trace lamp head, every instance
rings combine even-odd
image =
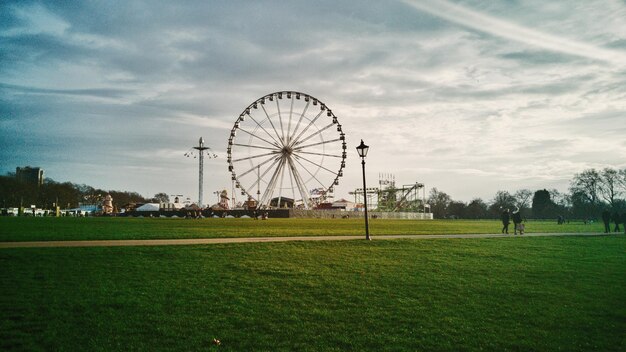
[[[362,139],[360,145],[356,147],[358,153],[361,158],[365,158],[366,157],[368,152],[369,146],[365,145],[363,141]]]

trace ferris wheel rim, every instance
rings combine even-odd
[[[276,189],[278,189],[277,205],[281,206],[281,198],[288,198],[284,193],[284,189],[292,191],[293,203],[297,201],[297,192],[302,199],[298,200],[307,208],[311,205],[311,192],[316,191],[323,196],[333,192],[334,188],[338,183],[345,167],[346,149],[345,135],[336,115],[320,100],[307,93],[295,91],[278,91],[258,97],[239,114],[230,133],[227,150],[229,169],[233,183],[241,190],[241,194],[257,201],[260,206],[271,206]],[[248,157],[237,157],[233,156],[233,149],[248,148]],[[284,97],[291,100],[289,111],[281,111],[281,102]],[[313,117],[307,115],[309,108],[319,104],[319,112]],[[336,155],[325,149],[335,145],[341,145],[342,150]],[[294,111],[294,102],[302,99],[306,103],[301,110]],[[254,129],[251,131],[241,126],[247,118],[253,122]],[[327,159],[338,158],[337,169],[325,164]],[[276,109],[270,114],[266,108],[266,103],[275,101]],[[330,119],[331,123],[321,127],[315,123],[320,119]],[[237,164],[246,160],[251,167],[238,170]],[[249,178],[256,171],[257,180],[244,183],[241,178]],[[237,137],[238,133],[247,135],[247,143],[243,143]],[[325,132],[335,126],[337,133],[333,138],[327,138],[332,132]],[[263,111],[255,119],[252,111]],[[290,187],[283,185],[287,176]],[[260,154],[251,155],[252,148]],[[259,190],[265,184],[263,196]],[[317,186],[310,191],[311,184]],[[261,176],[261,166],[265,170]]]

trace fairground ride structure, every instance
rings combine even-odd
[[[384,212],[426,212],[429,207],[425,201],[425,188],[423,183],[417,182],[410,184],[396,186],[395,175],[384,173],[386,174],[379,174],[379,187],[366,188],[368,204],[368,209]],[[355,203],[362,203],[362,198],[364,193],[362,188],[358,188],[348,194],[355,195]],[[422,194],[420,199],[420,189]]]

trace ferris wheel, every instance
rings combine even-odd
[[[227,151],[227,160],[235,187],[241,189],[241,194],[257,201],[259,208],[281,207],[291,199],[292,205],[303,207],[307,209],[324,200],[333,192],[333,187],[337,185],[345,167],[346,149],[345,136],[337,118],[328,107],[318,99],[304,93],[289,91],[282,91],[263,96],[247,106],[238,117],[230,133]]]

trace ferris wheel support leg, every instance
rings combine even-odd
[[[269,206],[271,203],[271,198],[273,194],[274,189],[278,174],[282,168],[284,164],[284,158],[280,158],[280,160],[278,166],[274,171],[270,180],[268,183],[268,187],[266,188],[262,198],[261,199],[261,204],[265,204],[267,202]]]
[[[291,169],[294,176],[295,181],[303,200],[306,209],[309,209],[309,199],[305,184],[302,179],[295,166],[290,158],[289,160],[288,158],[289,165]]]
[[[285,169],[284,164],[281,173],[279,191],[280,191],[279,193],[277,205],[278,208],[281,208],[281,201],[282,197],[283,183],[284,179]]]

